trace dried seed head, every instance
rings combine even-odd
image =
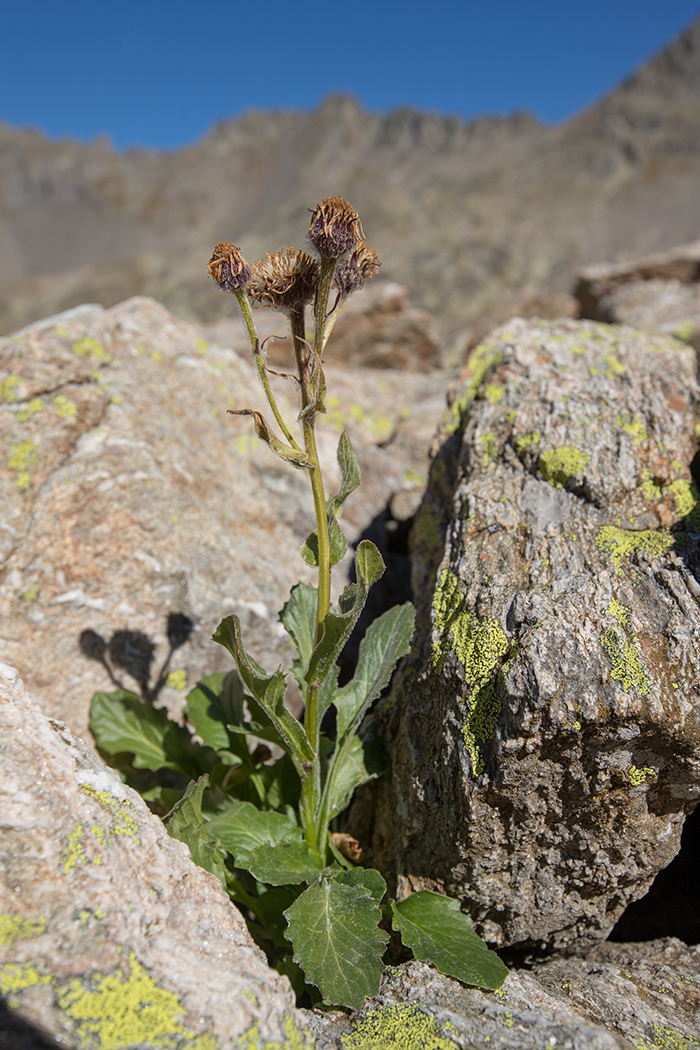
[[[272,255],[267,252],[265,260],[258,260],[253,267],[249,293],[252,298],[263,306],[271,306],[282,311],[308,304],[315,296],[319,273],[319,263],[309,255],[299,250],[288,247]]]
[[[217,282],[222,290],[232,292],[245,287],[251,279],[251,269],[247,263],[236,245],[226,242],[218,242],[215,247],[211,259],[208,264],[208,272]]]
[[[323,258],[338,258],[349,252],[362,237],[362,226],[358,215],[348,202],[341,197],[332,196],[324,199],[313,208],[307,238]]]
[[[334,284],[344,298],[363,286],[367,280],[371,279],[377,271],[380,264],[377,253],[363,242],[359,242],[352,250],[348,258],[339,261],[334,272]]]

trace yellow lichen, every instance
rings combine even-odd
[[[39,459],[38,447],[30,438],[14,443],[6,452],[6,464],[8,469],[16,473],[15,484],[20,488],[26,489],[30,487],[31,483],[29,468],[37,463]]]
[[[647,440],[648,436],[646,428],[642,420],[632,415],[627,416],[617,416],[617,425],[621,427],[622,431],[629,434],[633,439],[636,445],[639,446]]]
[[[31,964],[22,965],[12,963],[0,964],[0,995],[12,1001],[11,997],[31,987],[50,983],[52,978],[48,975],[42,974]]]
[[[472,769],[475,776],[479,776],[483,772],[485,765],[480,750],[480,745],[487,743],[492,737],[501,712],[501,702],[497,694],[494,683],[488,683],[474,694],[469,702],[469,710],[462,727],[462,733],[466,747],[471,759]]]
[[[440,675],[448,652],[454,652],[464,671],[466,685],[479,688],[486,683],[500,662],[508,647],[506,635],[495,619],[480,619],[470,610],[466,609],[457,578],[450,570],[444,570],[437,585],[433,601],[433,624],[437,637],[432,650],[432,664],[435,671]]]
[[[59,417],[63,419],[72,417],[77,415],[77,405],[61,393],[52,398],[53,403],[58,413]]]
[[[680,479],[669,484],[669,491],[675,500],[677,513],[680,518],[688,518],[692,528],[700,525],[700,493],[692,480]]]
[[[17,418],[19,422],[25,422],[37,413],[43,410],[43,404],[40,397],[35,397],[29,401],[29,403],[17,413]]]
[[[117,836],[127,836],[139,840],[139,826],[136,811],[132,803],[127,800],[120,800],[107,791],[99,791],[90,785],[83,782],[80,786],[81,791],[97,801],[99,805],[110,813],[111,821],[109,832]]]
[[[39,584],[35,582],[31,585],[24,591],[22,596],[24,600],[29,603],[35,600],[38,596],[40,592]]]
[[[584,468],[590,460],[590,455],[575,448],[566,446],[555,449],[547,450],[540,454],[538,466],[538,472],[545,481],[557,488],[563,488],[574,476],[580,476]]]
[[[131,952],[127,971],[118,966],[112,974],[91,975],[85,979],[76,978],[66,983],[57,994],[57,1003],[73,1024],[81,1046],[110,1050],[141,1046],[161,1050],[217,1050],[221,1044],[211,1035],[200,1035],[185,1025],[186,1010],[180,1003],[176,994],[160,987]]]
[[[474,349],[469,358],[466,368],[467,381],[464,390],[454,401],[443,420],[442,425],[443,432],[448,435],[464,429],[468,411],[484,379],[491,369],[497,366],[503,358],[503,352],[496,349],[493,343],[485,343]]]
[[[611,379],[620,376],[626,372],[626,366],[621,363],[613,354],[607,354],[604,359],[607,366],[606,374],[606,378]]]
[[[542,435],[540,431],[534,431],[517,438],[515,443],[517,454],[522,454],[529,449],[540,442]]]
[[[20,377],[14,374],[10,374],[4,379],[0,380],[0,400],[4,400],[8,403],[13,403],[17,397],[17,388],[20,383]]]
[[[496,459],[499,447],[497,438],[494,432],[488,431],[481,436],[480,441],[483,451],[483,464],[484,466]]]
[[[342,1050],[428,1050],[455,1050],[458,1044],[448,1036],[432,1015],[422,1010],[415,1002],[389,1004],[373,1008],[354,1020],[350,1032],[342,1036]]]
[[[0,947],[8,948],[14,941],[34,937],[43,933],[46,928],[48,920],[42,913],[37,920],[28,919],[21,915],[17,914],[0,913]]]
[[[169,673],[166,680],[166,685],[171,688],[182,691],[187,689],[187,673],[186,669],[178,669]]]
[[[629,624],[629,611],[617,601],[614,597],[610,602],[606,610],[608,614],[614,617],[623,624]]]
[[[674,543],[673,536],[665,532],[649,530],[632,531],[613,526],[604,526],[600,531],[596,539],[596,546],[601,551],[610,554],[613,563],[618,573],[622,573],[622,559],[638,553],[646,553],[656,557],[661,557],[667,553]]]
[[[484,395],[491,403],[496,404],[501,401],[505,392],[505,388],[500,385],[492,383],[487,383],[484,389]]]
[[[700,1050],[700,1040],[694,1036],[684,1034],[677,1030],[665,1025],[653,1022],[652,1035],[648,1038],[633,1039],[632,1043],[639,1050]]]
[[[646,498],[655,502],[663,498],[664,485],[662,481],[654,476],[650,469],[644,468],[641,473],[642,481],[642,490]]]
[[[638,786],[656,778],[656,772],[652,767],[648,766],[637,767],[636,765],[632,765],[628,772],[628,778],[633,786]]]
[[[104,348],[95,338],[89,337],[83,337],[75,342],[72,346],[72,350],[78,357],[87,357],[89,354],[98,359],[106,362],[112,360],[109,354]]]
[[[647,695],[650,690],[650,683],[647,669],[644,665],[640,654],[635,647],[614,628],[608,627],[601,636],[601,644],[612,662],[610,677],[615,680],[620,682],[624,690],[628,691],[636,687],[640,695]]]

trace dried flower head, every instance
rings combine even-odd
[[[380,263],[377,253],[362,241],[355,245],[347,259],[343,259],[338,262],[334,274],[334,284],[343,298],[362,287],[366,281],[372,278],[379,268]]]
[[[359,216],[349,203],[341,197],[332,196],[324,199],[317,204],[313,210],[307,238],[323,258],[338,258],[351,251],[355,244],[362,239],[363,232]]]
[[[299,250],[289,247],[271,255],[266,252],[266,258],[257,261],[253,267],[251,283],[248,290],[251,297],[263,306],[271,306],[277,309],[286,310],[308,304],[315,296],[319,273],[319,263],[309,255]]]
[[[226,242],[218,242],[215,247],[211,259],[208,264],[208,272],[217,282],[222,290],[232,292],[245,287],[250,281],[252,272],[239,249],[236,245]]]

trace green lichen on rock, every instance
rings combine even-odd
[[[277,1040],[268,1040],[263,1037],[260,1030],[261,1026],[259,1021],[254,1022],[239,1039],[238,1044],[239,1050],[313,1050],[313,1041],[307,1032],[302,1033],[299,1029],[291,1016],[287,1014],[284,1018],[282,1026],[284,1031],[284,1042],[281,1043]]]
[[[187,690],[188,678],[186,669],[177,669],[170,672],[167,677],[166,682],[167,687],[182,691]]]
[[[642,481],[641,487],[644,495],[650,501],[656,502],[663,498],[664,490],[664,486],[662,482],[654,476],[652,471],[648,468],[644,468],[641,473]]]
[[[43,403],[41,397],[35,397],[30,400],[27,405],[17,413],[17,420],[23,423],[39,412],[43,411]]]
[[[498,404],[502,399],[505,392],[505,387],[492,383],[487,383],[484,389],[484,395],[487,400],[494,404]]]
[[[700,494],[694,482],[684,479],[679,479],[669,484],[668,489],[676,502],[676,511],[679,518],[688,519],[689,526],[694,530],[700,528]]]
[[[20,377],[14,374],[10,374],[4,379],[0,380],[0,399],[8,403],[12,403],[16,401],[17,395],[17,389],[20,383]]]
[[[605,526],[600,529],[595,541],[598,549],[602,552],[609,554],[618,574],[622,572],[622,562],[625,557],[630,557],[637,553],[647,553],[655,557],[663,557],[674,544],[674,537],[670,534],[662,531],[648,530],[633,531],[614,526]]]
[[[540,442],[542,435],[540,431],[532,431],[534,432],[527,433],[516,439],[515,445],[517,453],[521,455],[529,449]]]
[[[501,712],[501,702],[496,689],[495,683],[490,682],[477,691],[468,702],[469,710],[462,727],[462,733],[466,747],[471,759],[472,769],[475,776],[479,776],[483,772],[485,765],[480,750],[480,745],[487,743],[492,737]]]
[[[0,948],[8,948],[14,941],[38,936],[45,931],[48,919],[41,914],[38,919],[30,920],[19,914],[0,913]]]
[[[628,433],[632,438],[638,447],[647,440],[648,436],[646,428],[642,420],[634,415],[618,416],[616,421],[618,425],[624,433]]]
[[[655,779],[657,774],[655,770],[649,766],[636,767],[633,763],[628,772],[628,779],[633,786],[637,786]]]
[[[99,342],[98,340],[92,337],[85,337],[76,341],[71,348],[73,352],[80,357],[86,357],[90,355],[99,360],[107,362],[111,360],[111,356]]]
[[[633,1045],[639,1050],[700,1050],[700,1039],[683,1033],[668,1026],[654,1022],[651,1036],[632,1040]]]
[[[138,820],[136,811],[132,803],[127,800],[120,800],[107,791],[100,791],[88,784],[84,783],[79,786],[81,791],[97,801],[100,806],[109,812],[111,819],[109,833],[118,836],[126,836],[140,841]]]
[[[113,973],[92,975],[87,979],[76,978],[63,985],[57,993],[57,1004],[72,1024],[82,1046],[110,1050],[121,1050],[128,1047],[146,1047],[156,1050],[217,1050],[221,1044],[212,1035],[200,1035],[185,1025],[186,1010],[180,1003],[176,994],[160,987],[131,952],[127,968],[117,967]]]
[[[422,557],[428,559],[442,549],[443,543],[443,532],[442,523],[438,515],[432,506],[429,499],[423,501],[418,511],[411,530],[411,546],[413,550],[420,551]]]
[[[572,478],[580,475],[590,459],[590,455],[573,447],[566,446],[555,449],[546,450],[539,455],[538,472],[545,481],[557,488],[564,488]]]
[[[51,976],[40,973],[32,964],[22,964],[9,963],[0,965],[0,994],[13,1006],[17,1005],[14,997],[27,989],[51,982]]]
[[[621,623],[627,625],[629,622],[630,615],[628,610],[622,605],[621,605],[617,599],[612,598],[606,610],[607,613],[615,618]]]
[[[371,1009],[354,1021],[350,1032],[341,1037],[342,1050],[456,1050],[459,1044],[448,1036],[432,1015],[422,1010],[415,1002],[389,1004]]]
[[[608,379],[619,377],[624,374],[627,370],[626,366],[621,362],[612,354],[607,354],[604,359],[607,367],[605,374]]]
[[[60,418],[65,419],[70,418],[77,415],[77,405],[63,394],[58,394],[51,399]]]
[[[464,671],[466,685],[479,688],[487,682],[507,651],[508,642],[504,631],[495,619],[480,619],[470,610],[466,608],[464,598],[460,591],[458,578],[449,570],[444,570],[437,584],[433,602],[433,624],[437,637],[432,646],[432,666],[437,674],[441,674],[448,652],[454,652]]]
[[[491,369],[497,366],[503,358],[503,351],[499,349],[492,343],[484,343],[474,349],[469,358],[466,368],[466,384],[462,392],[455,400],[448,411],[443,421],[441,429],[446,436],[464,429],[468,412],[484,379]]]
[[[489,463],[494,461],[497,457],[499,448],[497,436],[494,432],[488,431],[481,436],[480,443],[483,450],[483,465],[485,466]]]
[[[623,690],[628,691],[636,687],[640,695],[647,695],[650,690],[650,682],[648,672],[637,649],[613,627],[608,627],[601,636],[601,644],[613,664],[610,673],[611,678],[621,683]]]
[[[9,470],[16,473],[15,483],[18,488],[25,489],[31,487],[31,480],[29,468],[37,463],[39,459],[38,448],[32,439],[26,439],[14,443],[8,450],[6,454],[6,464]]]

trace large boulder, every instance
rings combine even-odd
[[[378,803],[372,845],[377,863],[394,874],[400,895],[425,886],[460,897],[487,939],[497,945],[578,946],[605,938],[628,901],[642,896],[657,873],[677,854],[684,818],[700,798],[700,498],[689,467],[696,471],[700,415],[693,352],[676,341],[590,322],[515,320],[475,351],[440,431],[426,496],[414,528],[414,587],[419,623],[413,651],[381,716],[394,770]]]
[[[48,720],[25,690],[15,670],[0,664],[0,993],[16,1016],[69,1048],[113,1047],[209,1050],[242,1047],[301,1047],[308,1044],[297,1023],[293,994],[286,978],[269,969],[261,951],[252,942],[239,912],[230,902],[218,879],[193,864],[186,846],[169,837],[163,823],[148,810],[144,802],[60,723]],[[0,1044],[4,1043],[0,1016]]]
[[[0,342],[0,607],[0,659],[17,667],[43,709],[85,736],[89,701],[94,690],[115,687],[112,678],[178,710],[186,691],[200,676],[230,667],[230,657],[210,637],[222,617],[234,611],[242,619],[248,647],[269,666],[292,662],[277,615],[298,578],[313,582],[313,572],[299,557],[300,545],[315,525],[308,481],[255,439],[251,420],[226,415],[227,408],[266,408],[241,325],[234,343],[210,344],[154,300],[137,297],[108,310],[90,305],[36,324]],[[427,471],[427,443],[442,410],[441,380],[417,374],[374,370],[370,377],[342,370],[336,379],[329,376],[327,415],[319,420],[318,439],[329,488],[340,481],[335,460],[338,435],[345,426],[351,434],[363,474],[363,486],[345,503],[344,521],[350,540],[355,540],[395,493],[416,491]],[[291,383],[273,379],[291,421],[298,412]],[[336,591],[347,583],[347,562],[334,572]],[[431,410],[425,415],[426,392],[432,383]],[[261,310],[260,317],[272,331],[273,319]],[[276,315],[277,331],[284,331],[284,319]]]

